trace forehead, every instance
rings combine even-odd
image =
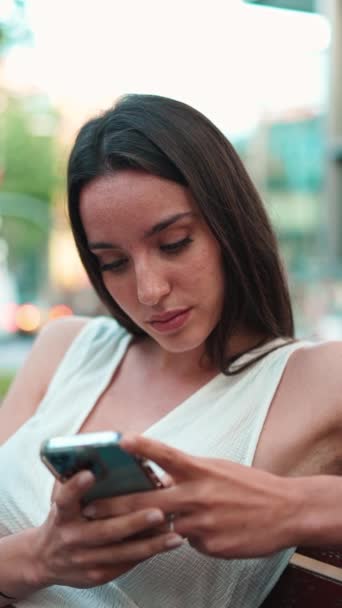
[[[146,223],[147,229],[151,220],[157,220],[168,214],[195,210],[196,206],[189,189],[175,182],[140,171],[130,170],[124,170],[97,178],[88,184],[81,193],[80,200],[80,207],[81,217],[85,226],[101,216],[106,221],[115,219],[119,222],[135,221],[139,220]]]

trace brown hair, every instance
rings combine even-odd
[[[221,247],[225,278],[225,292],[222,316],[206,343],[206,350],[212,362],[225,373],[234,358],[227,359],[226,352],[227,344],[237,326],[243,326],[264,336],[266,341],[278,337],[293,338],[294,329],[292,312],[288,289],[278,251],[277,242],[262,202],[241,160],[231,144],[209,119],[193,108],[181,102],[159,96],[138,94],[125,96],[111,109],[86,123],[81,129],[73,146],[68,165],[68,202],[71,225],[79,253],[90,280],[99,296],[113,317],[131,333],[142,336],[143,332],[114,301],[104,285],[96,258],[88,248],[86,235],[80,218],[80,193],[85,186],[98,177],[123,169],[138,169],[176,182],[189,188],[204,218]]]

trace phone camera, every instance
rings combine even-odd
[[[72,465],[71,467],[72,460],[69,455],[65,454],[61,454],[57,455],[56,454],[51,457],[51,462],[52,464],[59,473],[64,476],[70,477],[75,471],[74,472]]]
[[[55,455],[51,457],[51,462],[56,466],[64,466],[67,464],[68,460],[68,456],[64,455]]]

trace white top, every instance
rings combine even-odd
[[[101,394],[108,384],[126,351],[132,337],[112,319],[101,317],[89,322],[75,339],[58,368],[46,394],[34,415],[6,442],[0,447],[0,538],[43,523],[49,511],[54,478],[40,461],[39,450],[42,441],[52,436],[77,433]],[[28,599],[15,603],[21,608],[173,608],[257,608],[278,579],[293,553],[293,548],[267,558],[243,560],[226,560],[203,556],[186,543],[177,549],[151,558],[110,583],[90,589],[77,589],[61,586],[53,586],[32,594]],[[229,377],[219,374],[147,430],[145,434],[195,455],[229,459],[247,465],[251,465],[262,428],[270,405],[290,355],[304,344],[297,342],[278,349],[238,375]],[[249,354],[240,358],[239,363],[250,358]]]

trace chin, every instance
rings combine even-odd
[[[196,337],[187,337],[175,334],[164,338],[158,337],[158,340],[154,335],[153,338],[159,344],[161,348],[171,353],[184,353],[189,352],[200,349],[204,350],[206,341],[208,336],[207,335],[195,338]]]

